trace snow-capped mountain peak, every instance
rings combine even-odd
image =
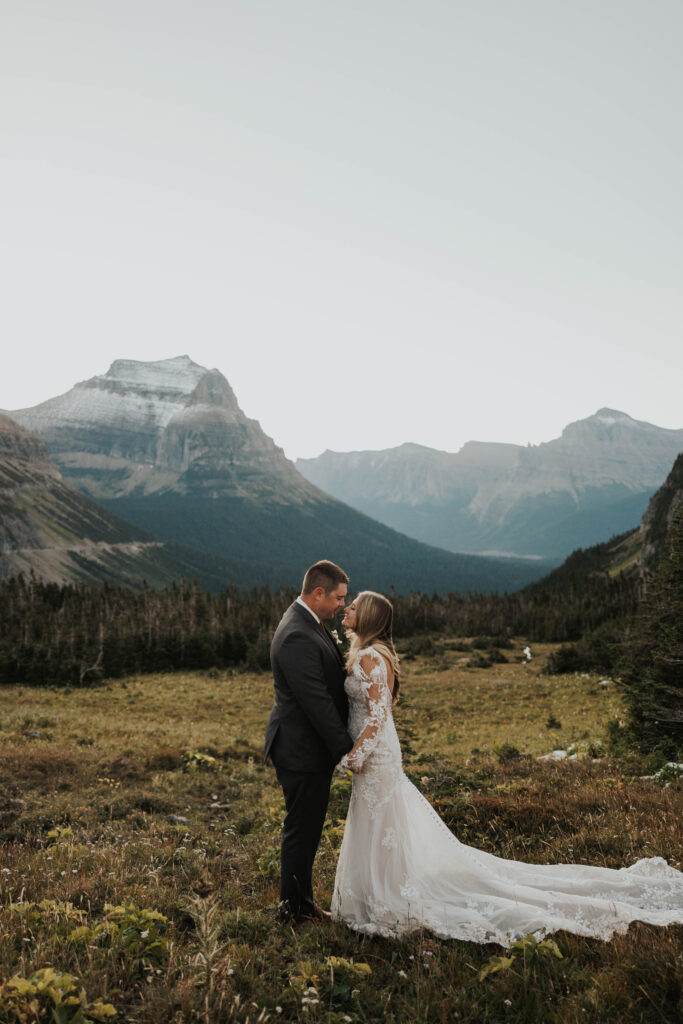
[[[128,359],[116,359],[105,374],[93,378],[89,383],[114,381],[133,389],[163,390],[167,392],[176,391],[181,394],[189,395],[208,370],[196,363],[187,354],[169,359],[146,362]]]
[[[256,494],[265,491],[286,494],[295,502],[309,497],[314,491],[259,426],[245,416],[227,379],[218,370],[204,368],[186,355],[150,362],[127,359],[114,360],[107,372],[77,384],[68,392],[34,407],[11,413],[12,418],[45,441],[52,455],[76,485],[94,497],[109,499],[131,494],[210,489],[211,494]]]

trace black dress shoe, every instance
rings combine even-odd
[[[311,910],[301,916],[301,920],[309,920],[318,922],[331,921],[332,917],[331,913],[315,905],[314,904]]]
[[[297,915],[291,912],[287,906],[280,906],[276,913],[276,921],[281,924],[288,924],[294,926],[307,922],[320,923],[332,920],[331,912],[326,911],[314,904],[312,904],[304,911]]]

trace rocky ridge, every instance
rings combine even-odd
[[[534,446],[469,442],[455,454],[409,444],[381,452],[325,453],[316,459],[298,460],[297,468],[312,482],[359,509],[417,539],[428,539],[450,550],[541,556],[559,560],[574,548],[587,546],[637,524],[651,495],[662,482],[683,444],[683,430],[669,430],[636,420],[619,411],[603,408],[592,416],[568,425],[557,439]]]

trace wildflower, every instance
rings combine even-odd
[[[505,999],[504,1001],[504,1005],[509,1006],[513,1005],[510,999]]]
[[[398,976],[402,978],[406,978],[407,976],[406,972],[402,970],[399,970],[398,972]]]

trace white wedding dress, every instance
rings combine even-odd
[[[394,723],[385,660],[371,647],[359,652],[345,686],[350,705],[348,732],[362,743],[353,756],[354,766],[362,765],[362,772],[354,774],[352,794],[337,868],[331,915],[359,932],[396,938],[423,927],[441,937],[505,945],[531,932],[537,937],[559,930],[606,940],[636,920],[661,925],[683,922],[683,875],[657,856],[618,870],[582,865],[539,865],[506,860],[460,843],[404,773],[399,742]],[[373,666],[368,676],[363,670],[360,659],[369,654]],[[349,767],[348,754],[342,761],[342,767]]]

